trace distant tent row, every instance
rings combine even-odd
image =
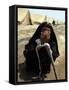
[[[28,9],[18,8],[18,24],[28,25],[39,24],[46,21],[47,22],[53,24],[63,24],[64,22],[57,20],[53,19],[52,17],[41,15],[30,13],[30,11]]]

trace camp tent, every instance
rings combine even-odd
[[[30,25],[31,24],[31,20],[30,13],[28,9],[18,8],[18,23],[25,25]]]

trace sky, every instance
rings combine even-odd
[[[29,9],[30,13],[33,13],[42,15],[46,15],[52,17],[57,20],[60,20],[65,22],[65,11],[57,10],[48,10],[44,9],[46,10],[42,9]]]

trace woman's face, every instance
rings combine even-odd
[[[46,27],[43,27],[42,30],[40,38],[45,42],[49,41],[50,40],[50,36],[51,32],[50,28]]]

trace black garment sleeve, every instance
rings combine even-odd
[[[27,45],[29,44],[25,45],[25,51],[24,49],[23,53],[25,57],[30,54],[30,53],[34,51],[34,45],[30,44],[32,45]]]
[[[52,53],[54,61],[56,60],[56,59],[59,55],[59,54],[56,47],[56,43],[54,42],[52,42],[51,45]]]

